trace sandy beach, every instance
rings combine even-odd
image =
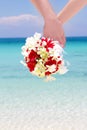
[[[0,130],[87,130],[87,63],[87,46],[86,41],[82,40],[81,42],[77,41],[68,41],[67,45],[65,49],[67,53],[66,58],[70,63],[69,72],[65,75],[61,76],[57,75],[55,76],[57,80],[50,82],[44,82],[43,80],[31,75],[27,69],[22,65],[20,64],[20,60],[22,60],[21,49],[22,44],[23,46],[24,40],[16,39],[14,42],[14,39],[9,39],[8,42],[5,39],[4,45],[1,40],[0,47],[0,60],[1,58],[0,65]],[[75,48],[74,46],[75,43]]]

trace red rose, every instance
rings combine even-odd
[[[45,46],[47,52],[49,52],[49,48],[53,48],[54,46],[54,44],[50,41],[46,43],[48,44]]]
[[[58,64],[61,64],[62,63],[61,59],[59,62],[58,60]]]
[[[36,65],[36,61],[31,61],[33,62],[30,61],[28,62],[27,63],[27,67],[29,68],[30,72],[34,71],[35,65]]]
[[[31,51],[28,57],[30,61],[36,61],[36,59],[40,57],[34,50],[31,50]]]
[[[50,40],[47,38],[42,38],[41,40],[46,42],[47,44],[45,46],[47,52],[49,52],[49,48],[53,48],[54,47],[54,43],[53,45],[52,40]]]
[[[57,64],[56,60],[52,59],[54,57],[49,57],[47,63],[46,61],[45,66],[48,65],[50,66],[54,64]]]
[[[46,74],[45,75],[47,76],[51,74],[52,73],[48,71],[44,73]]]

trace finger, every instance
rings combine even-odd
[[[66,43],[66,39],[64,34],[63,34],[62,38],[64,42],[64,45]]]
[[[63,43],[62,44],[63,49],[65,47],[66,39],[64,35],[63,34],[62,38]]]
[[[58,38],[59,43],[61,46],[62,48],[64,45],[64,41],[62,37]]]
[[[64,32],[60,37],[60,42],[62,45],[64,47],[66,40]]]

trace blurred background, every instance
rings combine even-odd
[[[0,37],[26,37],[30,35],[33,35],[36,31],[38,32],[42,32],[43,24],[43,19],[37,10],[34,6],[30,1],[31,0],[16,0],[14,1],[10,0],[8,1],[4,0],[0,2]],[[86,20],[87,13],[87,9],[86,7],[83,9],[76,15],[64,25],[65,32],[66,36],[87,36],[87,18]],[[68,2],[68,0],[50,0],[50,2],[52,5],[56,13],[58,13]]]

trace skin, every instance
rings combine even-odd
[[[55,40],[59,41],[61,46],[64,47],[65,41],[66,43],[64,32],[62,25],[62,24],[59,19],[58,19],[56,14],[54,12],[48,0],[31,0],[31,1],[39,11],[43,17],[44,21],[43,35],[44,37],[48,37],[54,40]]]
[[[70,0],[65,6],[60,13],[59,12],[57,16],[58,18],[62,23],[63,25],[65,23],[69,20],[83,8],[83,7],[87,5],[87,0]]]
[[[59,41],[61,46],[64,47],[66,40],[65,41],[64,29],[63,31],[62,25],[65,23],[70,19],[77,13],[85,6],[87,5],[87,0],[69,0],[69,1],[62,10],[56,17],[56,15],[53,10],[48,0],[31,0],[31,1],[39,11],[43,17],[44,19],[44,25],[43,32],[43,36],[48,37],[54,40],[58,40]]]

